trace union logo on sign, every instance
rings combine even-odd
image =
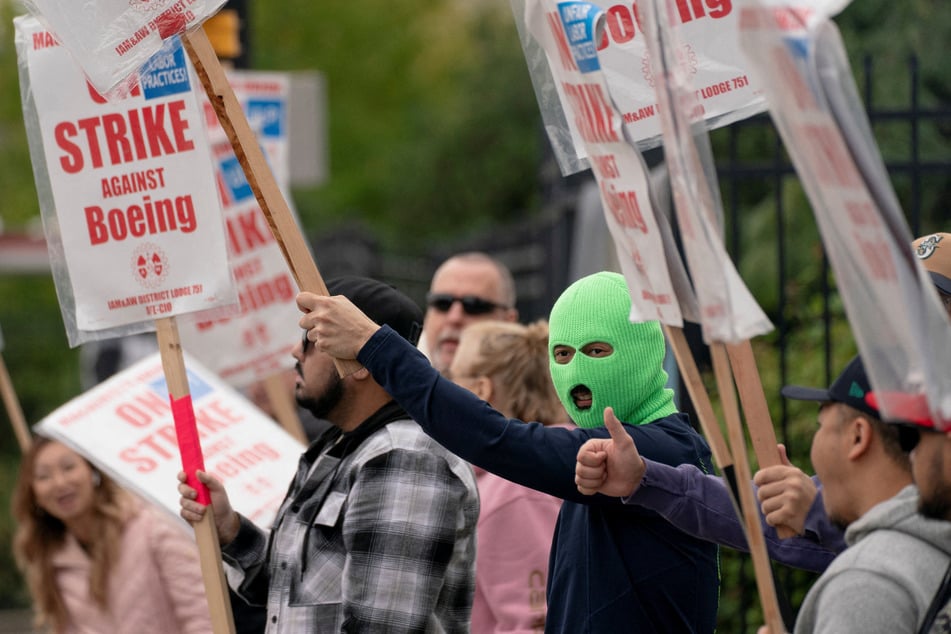
[[[165,252],[156,245],[148,242],[138,246],[133,253],[132,260],[132,268],[134,276],[142,285],[148,288],[154,288],[160,285],[167,276],[169,266]]]

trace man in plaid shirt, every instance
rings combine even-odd
[[[431,440],[363,369],[341,379],[330,357],[305,340],[293,353],[298,362],[297,399],[303,405],[335,426],[307,448],[269,535],[233,510],[220,482],[200,471],[197,477],[209,487],[224,559],[233,569],[230,577],[239,595],[253,604],[267,605],[267,633],[354,632],[468,632],[474,584],[475,530],[479,509],[477,489],[470,466]],[[389,286],[367,278],[345,277],[327,282],[330,295],[344,295],[379,323],[385,323],[414,344],[422,322],[422,312],[409,298]],[[182,482],[182,517],[197,522],[205,508],[195,502],[195,490]]]

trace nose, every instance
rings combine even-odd
[[[58,489],[62,487],[68,483],[68,478],[66,473],[61,470],[57,470],[52,473],[49,480],[51,484],[54,489]]]
[[[459,324],[465,323],[467,316],[460,301],[454,301],[446,314],[447,321]]]

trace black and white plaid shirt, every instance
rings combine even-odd
[[[267,633],[360,632],[468,632],[474,586],[475,529],[479,511],[478,494],[471,468],[426,435],[392,402],[354,431],[344,435],[334,430],[313,444],[301,458],[297,474],[269,535],[244,518],[237,538],[222,549],[225,561],[235,568],[228,576],[245,600],[267,607]]]

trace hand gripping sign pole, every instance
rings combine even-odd
[[[715,374],[726,420],[739,487],[739,508],[753,557],[755,574],[767,626],[773,634],[785,631],[775,583],[765,550],[756,503],[748,485],[752,474],[746,453],[746,442],[735,399],[734,383],[723,344],[743,340],[751,354],[741,361],[753,361],[748,338],[766,331],[772,327],[746,288],[726,254],[718,234],[716,223],[721,214],[705,127],[695,113],[703,111],[697,92],[693,90],[678,55],[684,48],[679,41],[669,3],[649,0],[641,5],[644,28],[661,118],[666,160],[671,176],[672,189],[686,254],[697,286],[704,336],[710,345]],[[765,416],[751,417],[747,411],[747,423],[756,441],[755,447],[761,467],[779,463],[774,431],[767,411]],[[742,394],[749,395],[749,385],[738,376]],[[780,535],[791,536],[794,532],[786,528]]]
[[[205,469],[179,336],[174,316],[156,320],[156,333],[174,421],[176,436],[184,470],[188,476],[188,484],[198,491],[197,500],[209,507],[201,520],[192,524],[199,550],[200,562],[208,605],[215,633],[234,633],[234,622],[222,566],[220,546],[214,522],[214,515],[207,487],[196,479],[195,471]]]

